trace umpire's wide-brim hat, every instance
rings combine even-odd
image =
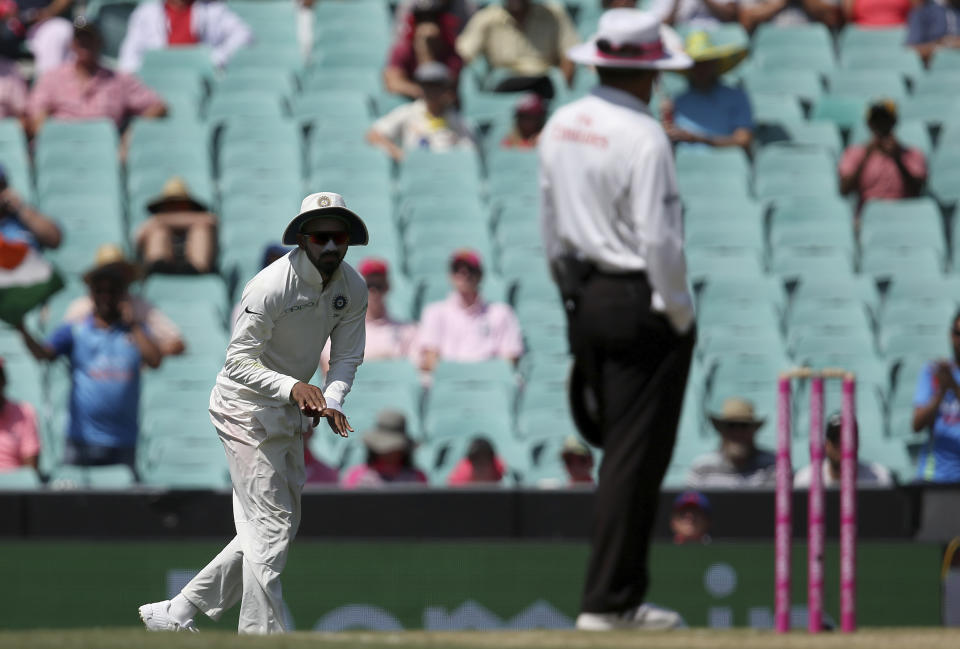
[[[567,53],[568,59],[583,65],[611,68],[665,70],[683,70],[692,66],[692,59],[683,52],[682,40],[672,29],[663,25],[654,14],[635,9],[617,8],[604,12],[599,21],[597,32],[589,41],[570,48]]]
[[[369,240],[368,230],[362,219],[355,213],[348,209],[342,196],[332,192],[321,192],[308,195],[303,199],[299,214],[289,223],[284,232],[282,239],[283,245],[297,245],[296,237],[306,223],[315,218],[324,217],[336,218],[344,222],[347,226],[350,238],[349,245],[367,245]]]

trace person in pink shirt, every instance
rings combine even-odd
[[[35,84],[28,102],[29,123],[33,133],[38,133],[47,119],[76,120],[105,118],[114,121],[121,130],[131,118],[137,116],[148,118],[162,117],[168,112],[161,97],[132,75],[114,72],[102,66],[100,60],[103,41],[99,31],[91,24],[78,20],[74,30],[72,49],[75,59],[41,75]]]
[[[847,21],[862,27],[890,27],[902,25],[906,25],[909,14],[914,4],[912,0],[844,0],[843,5],[844,11]]]
[[[866,201],[874,199],[900,199],[919,196],[926,182],[927,168],[925,156],[920,150],[903,146],[896,138],[893,132],[897,119],[897,106],[892,100],[882,100],[871,105],[868,111],[867,123],[872,135],[867,144],[851,145],[844,153],[839,164],[840,190],[844,194],[855,192],[858,197],[858,211]]]
[[[432,371],[439,359],[460,362],[475,362],[501,358],[517,362],[524,351],[521,329],[514,312],[507,304],[486,302],[480,295],[479,289],[483,274],[482,260],[475,251],[463,249],[455,252],[450,259],[450,278],[454,290],[446,299],[426,306],[421,316],[419,344],[421,370]]]
[[[6,397],[5,390],[7,382],[5,369],[0,358],[0,472],[12,470],[23,467],[36,467],[40,448],[35,411],[31,405],[25,402],[13,402]]]
[[[377,487],[401,483],[427,484],[427,476],[412,464],[413,443],[407,434],[405,417],[402,412],[391,410],[384,410],[379,413],[374,430],[364,433],[363,442],[367,449],[367,457],[365,462],[348,470],[341,483],[344,488]]]
[[[473,484],[493,484],[500,483],[506,474],[506,466],[503,460],[496,455],[494,448],[490,441],[483,437],[476,437],[470,444],[466,456],[457,463],[448,478],[448,485],[453,486],[461,486]]]

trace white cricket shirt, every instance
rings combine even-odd
[[[245,286],[240,304],[240,311],[226,354],[225,364],[217,378],[215,390],[223,403],[245,402],[254,406],[268,407],[289,406],[291,389],[298,382],[309,382],[319,364],[321,353],[328,338],[331,342],[331,359],[324,392],[328,407],[339,410],[352,384],[357,368],[363,361],[365,341],[365,316],[367,304],[367,283],[357,271],[344,262],[325,286],[319,272],[300,248],[292,251],[263,270]]]
[[[542,235],[549,260],[568,254],[590,261],[603,271],[612,273],[646,271],[653,291],[652,309],[664,312],[678,332],[687,332],[694,320],[693,302],[688,283],[683,244],[682,207],[678,193],[671,142],[644,103],[630,94],[601,85],[587,96],[557,110],[543,130],[539,143]]]

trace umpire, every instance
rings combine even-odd
[[[683,624],[679,614],[643,603],[648,582],[647,563],[648,547],[661,484],[672,454],[695,338],[693,303],[688,287],[683,246],[682,213],[669,140],[648,107],[658,71],[688,68],[692,61],[679,49],[663,44],[673,35],[651,14],[633,9],[614,9],[603,13],[594,39],[567,52],[571,61],[596,67],[601,84],[587,96],[558,110],[545,127],[539,144],[542,232],[551,269],[567,309],[569,338],[578,373],[595,400],[596,431],[583,433],[604,449],[596,498],[592,547],[577,629],[592,630],[675,627]]]

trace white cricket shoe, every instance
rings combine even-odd
[[[192,619],[183,624],[175,620],[169,614],[170,600],[165,600],[161,602],[151,603],[139,607],[139,616],[148,631],[158,631],[177,632],[186,631],[197,633],[198,629]]]
[[[658,607],[648,604],[642,604],[636,608],[620,613],[579,613],[576,622],[576,629],[587,631],[638,630],[664,630],[682,628],[687,626],[680,614],[675,611]]]

